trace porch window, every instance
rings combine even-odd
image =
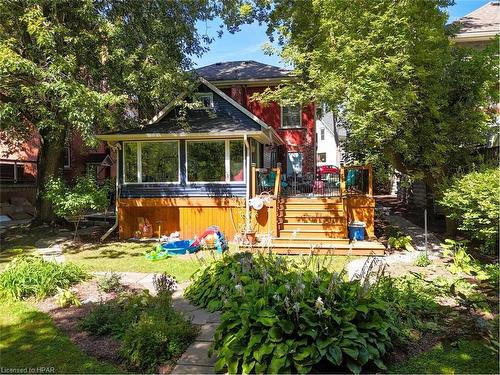
[[[124,182],[138,182],[138,172],[137,174],[138,168],[138,143],[124,143]]]
[[[178,141],[172,141],[170,142],[143,142],[141,145],[141,166],[142,164],[141,172],[142,182],[179,182],[179,168],[178,145]]]
[[[302,128],[301,107],[300,105],[291,105],[287,106],[281,106],[281,128],[287,129],[288,128]]]
[[[218,140],[216,141],[186,141],[187,178],[188,182],[233,182],[244,181],[244,149],[243,142],[239,140]]]
[[[230,177],[231,181],[244,181],[244,150],[242,141],[229,141],[230,157]]]
[[[174,182],[179,182],[179,145],[178,141],[165,141],[161,142],[128,142],[124,143],[124,181],[127,183],[151,183]]]
[[[225,181],[225,141],[205,141],[201,142],[191,141],[187,141],[188,182],[218,182]]]

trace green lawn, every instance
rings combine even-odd
[[[169,258],[155,261],[148,260],[144,256],[144,252],[153,248],[156,244],[148,243],[126,242],[115,242],[81,248],[69,249],[65,252],[66,260],[85,266],[88,270],[93,271],[140,272],[164,272],[176,277],[178,281],[185,281],[200,267],[200,261],[194,256],[173,256]],[[211,260],[211,255],[206,252],[202,255]]]
[[[67,336],[60,331],[46,314],[40,312],[24,302],[14,302],[0,299],[0,366],[5,369],[38,369],[37,373],[43,372],[43,368],[47,368],[46,373],[122,373],[123,371],[110,364],[99,362],[83,353],[71,342]],[[54,367],[54,371],[49,370]]]
[[[484,342],[476,341],[459,341],[457,345],[453,347],[446,347],[442,344],[439,344],[429,351],[425,353],[418,355],[401,364],[395,365],[389,369],[389,373],[424,374],[498,374],[500,370],[498,360],[498,355],[492,352],[484,346]]]

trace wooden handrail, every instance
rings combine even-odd
[[[340,197],[343,197],[345,193],[346,189],[345,174],[345,168],[341,166],[339,175],[340,179]]]
[[[279,162],[276,169],[276,174],[274,190],[274,195],[278,197],[280,195],[281,185],[281,166]]]

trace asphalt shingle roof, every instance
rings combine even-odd
[[[246,61],[240,61],[222,62],[213,64],[196,69],[196,72],[201,76],[209,81],[221,81],[244,80],[273,79],[271,78],[285,78],[289,76],[291,71],[286,69],[258,62],[251,60]]]
[[[460,30],[458,34],[464,34],[469,35],[475,33],[493,32],[499,34],[500,32],[500,1],[490,1],[490,2],[477,9],[454,22],[461,24]]]

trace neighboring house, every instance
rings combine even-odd
[[[19,217],[27,218],[27,216],[19,213],[20,209],[15,207],[21,200],[34,206],[37,192],[38,155],[40,147],[40,138],[36,132],[34,136],[30,141],[17,141],[9,139],[4,132],[0,141],[0,214],[8,215],[12,219]],[[91,149],[85,146],[80,136],[76,133],[68,140],[64,155],[64,166],[60,174],[67,180],[72,180],[84,174],[91,174],[101,183],[114,174],[114,169],[109,164],[110,158],[105,159],[109,154],[109,150],[103,142],[96,149]],[[34,210],[26,208],[24,212],[29,212],[30,217],[34,214]],[[12,215],[13,208],[18,214]]]
[[[275,86],[289,77],[289,71],[252,61],[239,61],[211,65],[197,70],[198,87],[192,92],[184,92],[179,99],[189,103],[198,103],[198,107],[187,108],[173,103],[166,106],[148,125],[97,136],[118,151],[118,169],[117,216],[120,238],[158,236],[180,231],[183,238],[193,238],[202,233],[210,226],[217,225],[230,240],[243,232],[257,232],[276,241],[273,247],[311,252],[311,243],[327,242],[325,249],[339,253],[351,251],[347,242],[347,222],[353,220],[365,220],[368,236],[373,237],[373,213],[374,201],[371,195],[371,170],[357,169],[348,173],[354,183],[347,190],[341,173],[334,182],[314,180],[315,164],[315,125],[313,104],[283,108],[277,103],[264,104],[250,99],[253,94]],[[250,206],[252,198],[259,197],[261,192],[272,198],[253,215]],[[382,253],[384,248],[375,243],[361,244],[354,251]],[[307,188],[311,193],[302,193]]]
[[[346,131],[339,123],[333,112],[327,109],[326,105],[322,105],[317,111],[316,130],[317,152],[317,166],[332,165],[339,167],[344,163],[342,148],[340,142],[346,138]]]
[[[490,1],[481,7],[462,17],[453,22],[460,25],[460,30],[452,39],[459,45],[466,47],[479,48],[483,48],[495,38],[500,32],[500,1]]]

